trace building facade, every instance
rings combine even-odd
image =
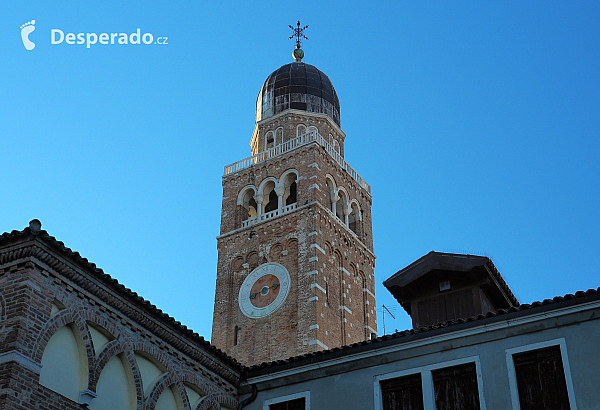
[[[236,409],[241,366],[217,350],[202,338],[116,281],[43,230],[39,221],[33,220],[26,229],[0,235],[0,409],[23,410],[39,409],[58,410],[90,408],[96,410],[134,410],[151,409],[167,410]]]
[[[469,410],[485,409],[522,410],[536,409],[553,410],[600,409],[600,401],[596,395],[600,381],[598,343],[600,336],[600,289],[511,308],[397,333],[347,347],[295,358],[284,362],[258,365],[246,370],[241,398],[250,397],[249,388],[254,385],[258,392],[254,401],[244,408],[250,410],[311,409],[432,410],[436,409]]]

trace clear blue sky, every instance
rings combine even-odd
[[[346,137],[346,159],[372,186],[378,306],[396,307],[397,320],[386,319],[387,332],[410,327],[410,322],[380,282],[431,250],[489,255],[521,302],[526,303],[600,286],[598,261],[600,164],[600,2],[444,1],[416,2],[218,2],[28,1],[3,4],[0,20],[0,142],[1,175],[0,232],[24,228],[32,218],[39,218],[48,232],[190,328],[210,339],[221,201],[221,178],[223,166],[249,156],[257,93],[269,73],[292,60],[293,42],[288,24],[308,24],[305,61],[328,73],[341,101],[341,123]],[[51,44],[51,29],[75,33],[136,32],[168,37],[168,45],[86,45]],[[34,19],[36,28],[29,37],[36,47],[28,52],[21,41],[20,26]]]

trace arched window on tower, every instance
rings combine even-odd
[[[275,131],[275,145],[277,145],[282,144],[284,140],[283,139],[284,131],[283,127],[278,127]]]
[[[240,197],[238,201],[238,205],[240,206],[240,216],[241,221],[251,220],[257,217],[257,204],[255,198],[255,190],[251,187],[247,187]]]
[[[296,133],[297,137],[300,136],[301,136],[307,133],[307,128],[306,126],[302,124],[298,124],[296,128]]]
[[[360,230],[360,225],[361,215],[360,210],[357,203],[354,200],[351,205],[350,212],[348,219],[348,225],[351,230],[360,238],[361,237]]]
[[[283,181],[284,189],[284,196],[283,198],[284,202],[284,206],[288,206],[292,204],[297,202],[297,186],[296,181],[297,177],[295,173],[291,172],[285,176]]]
[[[326,198],[327,204],[326,202],[327,210],[328,208],[331,212],[335,212],[334,206],[336,195],[335,190],[335,186],[333,182],[330,178],[331,177],[327,177],[326,180]]]
[[[336,206],[336,215],[345,225],[346,221],[345,211],[348,204],[347,196],[346,194],[343,190],[339,190],[338,195],[339,199]]]
[[[264,214],[278,209],[278,198],[277,194],[275,190],[275,181],[270,181],[265,184],[263,191],[263,200],[265,205],[264,210]]]
[[[268,131],[265,136],[265,151],[275,146],[275,133],[272,131]]]

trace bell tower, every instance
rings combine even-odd
[[[213,344],[245,365],[277,360],[367,340],[377,330],[376,317],[370,187],[344,158],[345,135],[340,126],[340,107],[336,92],[329,78],[314,66],[302,62],[303,54],[298,37],[293,62],[280,67],[267,78],[258,95],[255,127],[250,143],[252,156],[225,167],[222,179],[223,193],[220,234],[217,238],[218,261],[212,339]]]

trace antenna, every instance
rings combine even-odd
[[[382,309],[383,327],[383,335],[387,334],[386,333],[385,328],[385,312],[387,311],[390,316],[394,319],[396,319],[395,317],[389,309],[383,304],[382,305]]]

